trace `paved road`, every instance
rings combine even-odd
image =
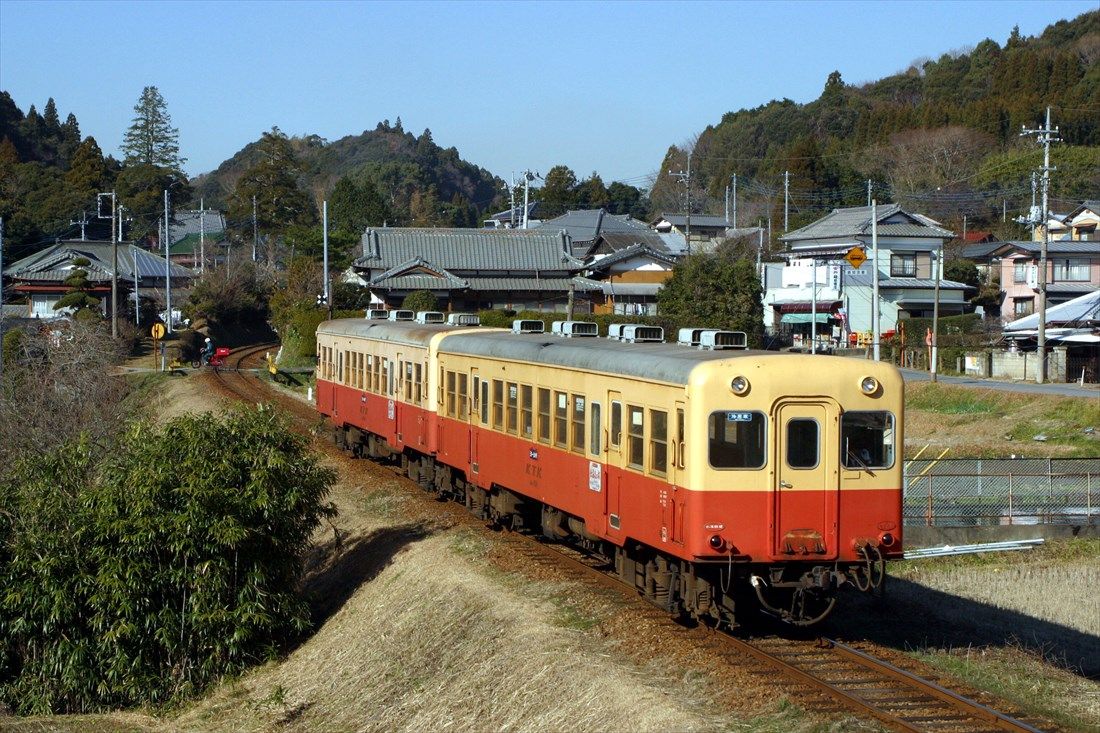
[[[1037,384],[1033,382],[1014,382],[975,378],[938,375],[938,382],[949,385],[1025,393],[1088,398],[1097,401],[1100,410],[1100,385],[1081,385],[1066,383],[1057,383]],[[907,382],[930,381],[930,375],[926,371],[907,369],[900,369]]]

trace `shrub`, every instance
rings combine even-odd
[[[438,301],[435,295],[427,290],[418,290],[410,293],[405,297],[402,304],[402,308],[416,312],[425,311],[433,311],[437,309]]]
[[[85,440],[24,461],[0,487],[0,693],[0,702],[21,714],[82,712],[111,707],[173,701],[271,656],[308,627],[307,607],[296,591],[311,533],[332,510],[323,502],[335,475],[307,451],[307,440],[290,433],[273,411],[239,408],[220,419],[205,415],[185,415],[158,429],[142,422],[132,425],[118,450],[106,452]]]

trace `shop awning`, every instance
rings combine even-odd
[[[814,314],[810,313],[784,313],[781,318],[780,323],[799,324],[804,324],[813,322],[814,318]],[[830,318],[830,313],[816,313],[816,319],[818,323],[827,323]]]

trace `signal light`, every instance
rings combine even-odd
[[[723,539],[720,535],[714,534],[709,539],[709,544],[713,550],[717,551],[722,549],[725,544]]]

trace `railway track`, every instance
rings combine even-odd
[[[935,683],[832,639],[803,640],[771,636],[747,639],[701,627],[696,629],[697,643],[707,648],[711,653],[742,669],[749,663],[757,674],[785,680],[803,695],[815,701],[815,708],[824,712],[840,713],[846,711],[875,718],[894,730],[934,733],[992,733],[1003,731],[1038,733],[1044,730],[994,710]],[[617,591],[625,598],[637,598],[633,590],[619,582],[605,561],[569,546],[540,542],[528,536],[506,532],[500,536],[510,552],[530,565],[567,567],[589,585]],[[262,344],[232,352],[227,366],[213,372],[218,383],[227,391],[251,402],[281,401],[248,370],[261,365],[260,356],[278,344]],[[297,402],[291,411],[301,427],[308,421],[308,406]],[[475,524],[482,523],[464,511],[455,511]],[[642,603],[653,615],[664,616],[663,611]],[[397,466],[379,466],[403,476],[404,472]]]

